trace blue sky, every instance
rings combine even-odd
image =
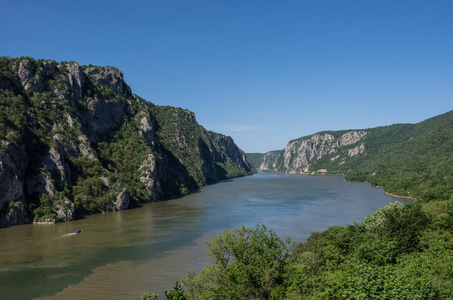
[[[76,61],[82,64],[111,65],[123,71],[126,80],[136,94],[158,105],[169,105],[186,108],[196,113],[198,122],[207,129],[232,136],[240,148],[247,152],[265,152],[284,148],[289,140],[324,130],[361,129],[398,123],[415,123],[453,109],[453,1],[343,0],[256,1],[252,0],[199,1],[143,0],[40,1],[0,0],[0,55],[14,57],[27,56],[64,61]]]

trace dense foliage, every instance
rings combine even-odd
[[[258,169],[260,166],[263,160],[264,154],[262,153],[248,153],[246,154],[249,159],[252,163],[254,167]]]
[[[412,203],[404,206],[397,202],[389,204],[366,217],[362,222],[344,227],[332,227],[321,233],[313,233],[305,243],[297,245],[287,260],[285,279],[275,290],[282,294],[277,297],[237,297],[245,299],[453,299],[453,115],[453,111],[416,124],[403,124],[367,129],[367,135],[359,141],[365,145],[365,151],[353,157],[348,156],[348,151],[357,145],[352,145],[310,163],[310,170],[327,169],[330,174],[346,174],[346,179],[352,181],[366,181],[375,186],[384,187],[387,192],[419,199]],[[206,292],[202,294],[193,294],[201,288],[193,284],[197,278],[204,278],[205,269],[200,274],[185,281],[188,299],[207,299],[213,287],[206,284],[202,286]],[[325,132],[339,138],[345,131]],[[282,162],[277,161],[278,171],[285,172]],[[222,299],[218,294],[209,299]],[[340,160],[331,159],[337,156],[344,158]]]
[[[395,125],[381,128],[377,128],[369,133],[366,138],[366,146],[369,153],[358,161],[356,167],[346,175],[346,180],[366,181],[376,186],[383,186],[387,192],[407,196],[429,200],[434,199],[447,200],[453,188],[453,111],[417,124]]]
[[[285,242],[263,226],[251,229],[242,227],[212,238],[208,243],[208,254],[212,261],[197,275],[190,273],[184,281],[185,291],[182,299],[453,299],[453,196],[447,201],[415,202],[404,206],[398,202],[390,203],[366,217],[362,222],[344,227],[337,226],[320,233],[313,233],[305,243],[299,244],[295,247],[289,241]],[[175,286],[181,294],[181,286]],[[169,297],[165,299],[177,299]]]
[[[400,124],[370,129],[362,141],[367,151],[343,161],[340,165],[330,158],[339,154],[346,157],[351,146],[313,162],[309,167],[313,170],[325,168],[331,173],[346,173],[346,180],[367,181],[376,186],[384,187],[387,192],[419,198],[411,204],[390,203],[367,216],[362,222],[344,227],[332,227],[323,232],[312,234],[306,242],[293,247],[262,227],[248,229],[243,227],[213,238],[208,244],[208,254],[212,262],[198,274],[190,273],[183,282],[185,286],[183,299],[453,299],[453,111],[417,124]],[[337,138],[346,132],[328,132]]]
[[[242,153],[230,138],[206,130],[197,123],[193,113],[180,108],[156,106],[131,93],[120,71],[114,67],[82,66],[75,62],[57,62],[49,60],[38,60],[28,57],[14,58],[0,57],[0,160],[7,159],[9,171],[1,175],[8,176],[10,171],[23,184],[24,196],[6,203],[0,202],[0,223],[16,209],[15,202],[21,202],[27,213],[36,221],[70,221],[74,216],[115,210],[117,197],[127,191],[129,207],[137,206],[141,203],[176,197],[187,194],[203,186],[223,179],[251,174],[254,167],[244,159],[236,159],[235,152]],[[72,214],[61,213],[70,210]]]
[[[413,198],[447,200],[453,188],[453,111],[432,118],[416,124],[401,124],[365,129],[367,134],[354,144],[339,147],[309,162],[308,172],[315,172],[319,170],[326,170],[328,174],[339,174],[346,175],[346,180],[368,182],[374,186],[383,187],[389,193]],[[287,164],[291,166],[300,154],[288,152],[286,158],[279,154],[274,162],[276,167],[269,171],[284,172],[289,172],[283,160],[287,159]],[[326,131],[317,134],[321,136],[327,134],[332,136],[338,141],[341,136],[350,130]],[[350,152],[360,144],[363,144],[363,151],[351,156]],[[290,141],[289,143],[310,139],[313,135]],[[321,150],[314,148],[314,153]],[[306,170],[297,170],[301,172]]]

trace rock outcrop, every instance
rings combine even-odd
[[[277,167],[276,162],[277,164],[277,158],[280,155],[281,151],[268,151],[263,157],[263,159],[258,169],[262,171],[265,170],[275,170]]]
[[[259,170],[263,171],[280,172],[295,174],[310,173],[320,173],[324,174],[333,171],[332,167],[341,166],[346,158],[355,156],[365,151],[365,143],[358,144],[368,133],[362,129],[358,131],[349,131],[341,134],[335,133],[318,133],[308,137],[290,141],[284,149],[280,151],[272,151],[265,154]],[[313,164],[323,160],[331,163],[328,167],[318,164]]]
[[[15,224],[25,222],[29,220],[25,207],[26,201],[24,190],[25,175],[27,163],[27,157],[24,153],[24,147],[21,142],[16,146],[10,143],[11,142],[2,141],[6,146],[6,150],[0,154],[0,211],[3,212],[4,217],[0,219],[0,226],[4,226],[10,224]]]
[[[118,210],[124,210],[128,208],[130,201],[130,196],[129,192],[125,189],[123,189],[118,195],[115,202],[115,208]]]
[[[82,214],[126,209],[137,206],[144,202],[158,201],[187,194],[205,185],[227,178],[251,174],[255,169],[230,137],[208,131],[197,123],[193,112],[178,108],[157,106],[133,94],[120,71],[112,67],[82,66],[75,62],[57,62],[49,60],[35,60],[31,58],[10,59],[2,57],[0,64],[0,227],[36,221],[70,221]]]

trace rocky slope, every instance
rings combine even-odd
[[[82,66],[75,62],[59,62],[27,58],[13,59],[2,57],[0,61],[0,227],[34,221],[69,221],[82,214],[125,209],[147,202],[156,201],[184,195],[203,186],[223,179],[251,174],[255,169],[230,137],[208,131],[198,124],[193,113],[180,108],[156,106],[134,94],[124,80],[122,72],[112,67]]]
[[[446,113],[415,124],[398,124],[360,130],[353,130],[322,132],[309,136],[290,141],[284,150],[265,153],[257,168],[262,171],[279,172],[297,174],[339,174],[346,175],[346,180],[357,181],[365,181],[375,186],[384,187],[385,191],[396,195],[429,200],[436,199],[449,199],[453,186],[453,128],[453,110]]]
[[[311,163],[315,162],[327,157],[332,161],[336,161],[339,168],[344,164],[345,160],[364,152],[365,148],[364,144],[359,142],[368,134],[364,129],[359,131],[321,133],[291,141],[287,145],[282,151],[271,151],[265,154],[261,163],[258,169],[262,171],[278,172],[282,172],[294,174],[311,173],[324,173],[328,172],[325,168],[317,169],[310,168]]]

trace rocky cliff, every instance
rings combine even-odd
[[[147,202],[162,200],[187,194],[203,186],[223,179],[251,174],[255,169],[230,137],[208,131],[198,124],[193,113],[180,108],[156,106],[132,93],[131,88],[126,84],[120,71],[112,67],[82,66],[75,62],[57,62],[49,60],[35,60],[31,58],[13,59],[2,57],[0,61],[0,227],[34,221],[50,222],[71,220],[82,214],[125,209]]]
[[[361,130],[352,130],[321,132],[316,134],[291,141],[287,144],[286,148],[280,151],[272,151],[264,154],[258,168],[262,171],[290,173],[297,174],[344,174],[346,180],[355,181],[365,181],[374,186],[384,187],[386,192],[400,196],[430,200],[435,199],[450,199],[453,188],[453,130],[453,110],[446,113],[415,124],[397,124]]]
[[[325,173],[340,170],[346,159],[353,157],[364,152],[365,148],[364,144],[359,142],[368,134],[363,130],[358,131],[337,132],[325,133],[318,133],[311,136],[290,141],[282,151],[272,151],[265,154],[259,168],[260,171],[282,172],[294,174],[311,173]],[[316,169],[311,165],[319,162],[324,158],[324,162],[327,157],[332,164],[329,171],[325,168]]]

